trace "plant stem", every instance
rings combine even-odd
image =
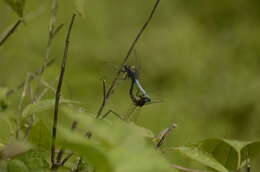
[[[61,66],[61,67],[58,84],[56,91],[55,104],[54,111],[54,115],[52,132],[52,136],[51,151],[51,161],[54,168],[56,166],[55,159],[56,142],[57,126],[58,121],[59,103],[61,95],[61,91],[64,75],[67,61],[69,45],[70,41],[70,37],[72,28],[76,14],[73,14],[68,31],[66,36],[64,52],[63,59]]]
[[[127,53],[123,60],[122,65],[121,63],[120,67],[117,72],[115,77],[112,82],[110,87],[109,88],[104,99],[104,100],[100,106],[100,107],[97,114],[96,118],[98,118],[100,117],[105,106],[108,100],[112,94],[114,90],[115,86],[116,86],[119,79],[120,74],[124,66],[128,60],[134,49],[141,37],[143,33],[147,27],[155,13],[158,6],[160,2],[160,0],[156,0],[156,1],[151,11],[149,16],[142,27],[141,28],[139,32],[138,32]]]
[[[4,34],[0,39],[0,47],[5,43],[7,39],[11,36],[21,23],[22,21],[20,18],[11,28],[11,29],[7,31],[8,32]]]

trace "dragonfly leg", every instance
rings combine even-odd
[[[124,120],[123,117],[122,117],[117,113],[114,111],[110,109],[111,110],[109,110],[100,118],[102,119],[106,118],[110,113],[118,117],[119,119]]]

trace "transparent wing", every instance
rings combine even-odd
[[[134,113],[137,108],[137,106],[133,104],[131,104],[127,111],[127,112],[124,117],[124,119],[128,121],[131,120],[132,117]]]
[[[136,69],[136,73],[137,79],[140,79],[141,63],[141,58],[138,57],[138,55],[137,50],[134,50],[135,65]]]
[[[140,116],[142,107],[137,107],[133,115],[132,116],[131,120],[135,122],[136,123],[137,123]]]

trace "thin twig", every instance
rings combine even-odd
[[[187,172],[209,172],[207,171],[202,171],[188,168],[178,165],[172,164],[171,166],[174,168]]]
[[[126,120],[124,118],[119,115],[119,114],[114,111],[110,109],[111,110],[109,110],[100,118],[102,119],[106,118],[110,113],[113,114],[119,118],[119,119],[124,120]]]
[[[119,69],[118,70],[114,79],[111,84],[111,85],[106,94],[104,103],[101,104],[96,117],[98,118],[100,117],[105,106],[107,102],[107,101],[112,94],[114,90],[115,86],[116,86],[119,79],[120,73],[121,73],[123,68],[130,56],[136,45],[141,37],[143,33],[147,27],[156,11],[157,8],[160,2],[160,0],[156,0],[156,3],[155,3],[151,12],[149,16],[140,30],[136,36],[129,49],[126,55],[123,60],[122,64],[121,64]]]
[[[6,35],[3,35],[0,39],[0,47],[4,44],[7,39],[11,36],[21,23],[22,21],[20,18],[11,28],[11,29],[7,31],[8,32],[4,34]]]
[[[17,91],[23,88],[26,82],[25,80],[21,83],[14,89],[9,90],[6,94],[7,97],[11,95]],[[53,59],[48,62],[46,67],[48,67],[53,64],[55,60]],[[40,73],[41,75],[41,70],[39,70],[35,72],[34,71],[33,75],[38,76]],[[33,78],[30,78],[29,81],[30,82]]]
[[[74,169],[70,172],[80,172],[80,166],[82,162],[82,160],[79,156],[79,158],[76,169]]]
[[[58,121],[59,103],[61,95],[61,92],[62,84],[64,76],[65,70],[68,54],[69,45],[70,41],[70,36],[72,28],[74,21],[76,15],[74,14],[73,14],[68,31],[68,32],[66,36],[64,52],[63,59],[61,66],[61,67],[58,84],[56,92],[55,104],[54,111],[54,115],[52,132],[52,136],[51,153],[51,161],[53,166],[55,166],[55,157],[56,143],[57,125]]]
[[[74,152],[72,152],[68,154],[63,160],[60,165],[62,166],[72,157],[73,153]]]
[[[57,33],[55,28],[56,21],[56,17],[58,6],[58,0],[52,0],[51,17],[50,16],[49,30],[49,34],[48,41],[45,54],[43,61],[43,64],[41,70],[40,78],[41,78],[45,71],[46,67],[50,54],[52,44],[54,36],[55,36],[55,33]],[[59,28],[58,32],[60,30]]]

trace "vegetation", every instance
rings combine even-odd
[[[126,2],[111,1],[105,2],[90,2],[86,0],[64,1],[53,0],[47,1],[4,0],[0,2],[1,21],[0,26],[0,53],[1,57],[0,70],[0,172],[43,172],[47,171],[60,172],[173,172],[177,171],[200,172],[245,172],[256,171],[260,169],[258,162],[260,150],[259,131],[259,104],[258,47],[257,32],[259,28],[257,2],[218,1],[210,3],[202,1],[192,2],[178,0],[174,1],[156,0],[149,2],[141,2],[137,0]],[[131,77],[125,78],[124,66],[133,63],[142,59],[143,74],[139,81],[151,97],[152,102],[145,102],[141,105],[132,101],[133,96],[142,101],[144,94],[131,95],[130,83],[136,84]],[[138,111],[130,114],[132,118],[127,118],[130,103]],[[116,69],[106,66],[104,62],[119,64]],[[104,80],[103,74],[108,74]]]

